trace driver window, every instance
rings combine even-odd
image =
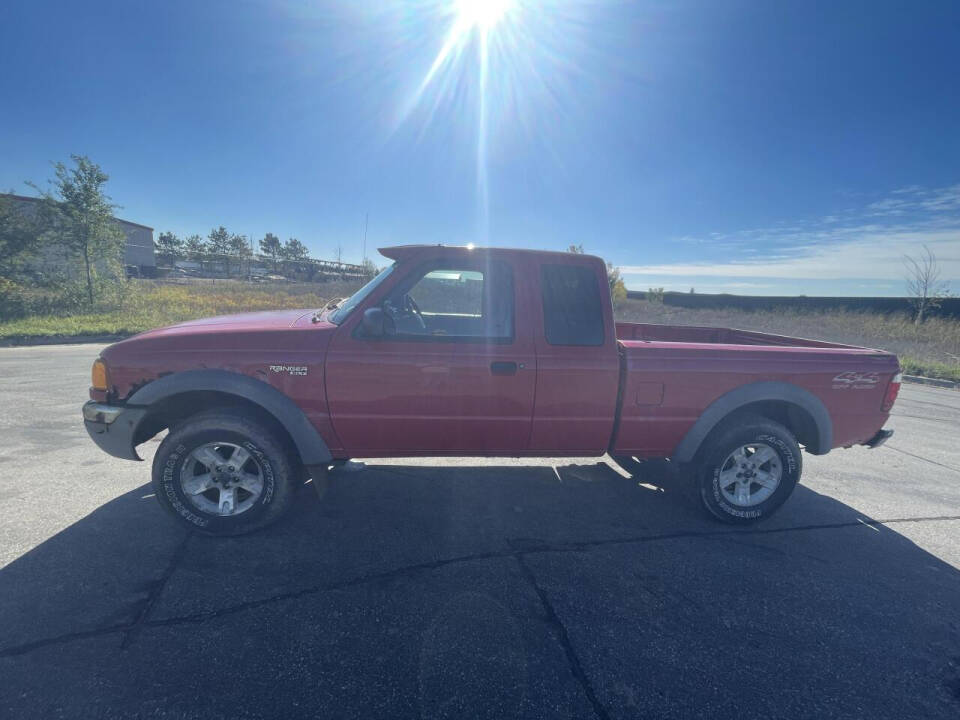
[[[513,286],[509,268],[497,262],[481,270],[455,267],[434,267],[425,269],[397,288],[384,302],[383,309],[393,322],[390,334],[406,339],[467,340],[503,341],[513,339]]]
[[[472,270],[452,270],[434,270],[427,273],[409,291],[410,297],[423,314],[455,314],[467,317],[482,317],[483,273]]]

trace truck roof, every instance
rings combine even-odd
[[[393,260],[400,260],[410,256],[422,254],[426,251],[448,251],[452,254],[461,254],[465,252],[502,255],[507,256],[517,254],[523,254],[552,255],[568,257],[572,254],[565,251],[542,250],[515,248],[487,247],[479,247],[471,245],[413,244],[377,248],[383,256]],[[601,260],[598,256],[584,254],[579,257]]]

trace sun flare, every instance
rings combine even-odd
[[[400,114],[405,119],[422,101],[432,86],[436,85],[434,101],[428,112],[432,118],[442,97],[449,96],[462,78],[472,75],[471,81],[475,90],[477,127],[476,148],[476,177],[478,201],[478,239],[485,243],[487,239],[489,218],[488,157],[487,158],[489,100],[492,57],[506,58],[517,53],[516,40],[516,25],[524,14],[520,0],[448,0],[447,4],[452,20],[441,46],[426,74]],[[475,60],[471,60],[466,51],[475,47]]]
[[[475,27],[487,31],[494,27],[504,16],[513,4],[515,0],[458,0],[457,7],[458,24],[465,28],[471,28]]]

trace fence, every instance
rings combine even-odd
[[[246,256],[212,253],[190,254],[189,259],[157,257],[161,262],[165,261],[167,278],[171,277],[170,273],[189,273],[199,277],[210,277],[264,280],[272,273],[293,276],[297,279],[311,281],[342,280],[360,280],[370,277],[372,266],[367,266],[312,258],[294,259],[275,259],[261,255]]]
[[[822,311],[839,309],[858,312],[871,312],[885,314],[913,312],[910,298],[900,297],[866,297],[750,296],[667,292],[662,296],[665,305],[694,309],[707,308],[732,308],[751,311],[772,311],[781,310]],[[930,313],[943,317],[960,318],[960,298],[946,298],[941,300],[938,308]],[[634,299],[645,299],[647,293],[642,291],[628,291],[628,297]]]

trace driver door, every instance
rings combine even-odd
[[[379,304],[385,315],[386,332],[378,337],[364,337],[361,312],[351,316],[333,340],[326,361],[327,396],[333,425],[344,448],[353,456],[379,456],[429,454],[521,454],[528,448],[533,412],[536,364],[530,321],[518,317],[512,265],[474,257],[430,262],[413,269],[393,286]]]

